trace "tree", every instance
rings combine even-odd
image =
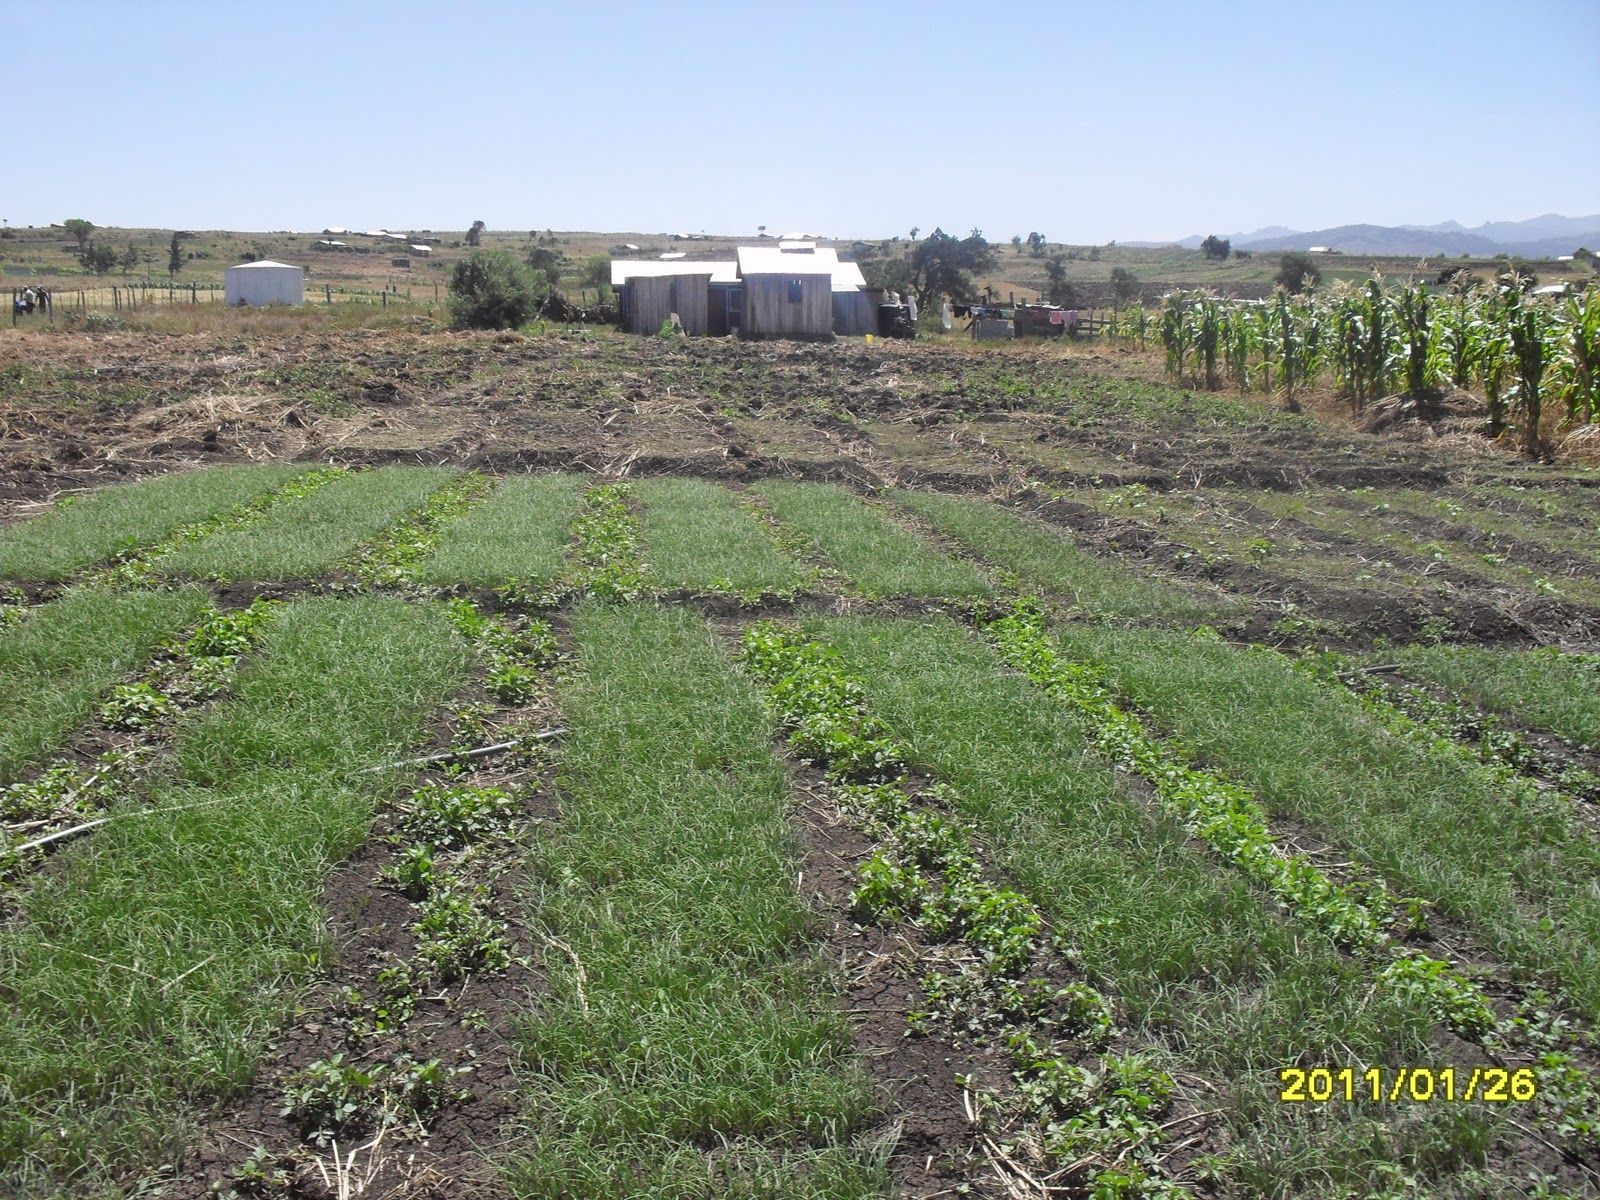
[[[1321,272],[1308,253],[1295,251],[1288,251],[1281,256],[1279,270],[1275,278],[1276,283],[1292,294],[1297,294],[1305,290],[1317,287],[1321,281]]]
[[[912,242],[916,242],[920,227],[914,225],[910,230],[910,239]]]
[[[90,221],[79,218],[72,218],[63,222],[63,227],[76,238],[78,245],[78,252],[81,257],[88,248],[88,239],[97,227]]]
[[[1114,298],[1118,305],[1128,304],[1140,295],[1140,286],[1136,277],[1130,269],[1122,267],[1112,269],[1111,280]]]
[[[450,282],[449,306],[453,326],[459,328],[500,329],[520,327],[532,317],[547,290],[528,268],[507,251],[475,251],[455,265]]]
[[[1031,256],[1038,257],[1042,254],[1046,243],[1044,235],[1034,230],[1028,235],[1026,241],[1030,249]]]
[[[580,281],[581,286],[598,288],[609,287],[610,275],[610,258],[604,255],[596,255],[586,259]]]
[[[1046,264],[1046,271],[1049,282],[1047,297],[1049,303],[1060,306],[1075,306],[1077,302],[1075,289],[1066,277],[1065,260],[1061,254],[1051,255]]]
[[[474,221],[466,235],[465,241],[468,246],[474,248],[479,247],[482,234],[486,228],[485,222],[480,219]]]
[[[1229,239],[1220,238],[1213,234],[1206,237],[1200,247],[1207,259],[1225,260],[1229,257],[1231,250],[1231,243]]]
[[[91,243],[78,255],[81,265],[98,275],[103,276],[117,266],[119,260],[116,248],[109,246],[97,246]]]
[[[122,274],[125,278],[130,270],[139,265],[140,255],[138,247],[134,244],[130,243],[121,254],[118,261]]]
[[[991,271],[997,266],[997,256],[980,231],[974,228],[966,238],[959,239],[936,228],[929,236],[917,245],[911,260],[912,273],[911,288],[920,307],[926,308],[936,299],[942,297],[958,300],[969,299],[975,292],[974,274]]]
[[[565,256],[560,252],[536,245],[527,252],[525,261],[538,277],[542,277],[547,283],[547,288],[553,288],[559,285],[565,262]],[[607,283],[609,280],[609,266],[607,272]]]
[[[860,265],[868,287],[904,294],[912,290],[912,265],[904,258],[896,256],[881,259],[875,258],[862,261]]]
[[[1016,254],[1020,255],[1024,243],[1021,235],[1014,235],[1010,240]]]
[[[178,234],[176,230],[172,235],[169,246],[169,261],[168,265],[169,277],[174,277],[181,271],[183,264],[183,258]]]

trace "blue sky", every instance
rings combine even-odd
[[[100,224],[208,229],[462,228],[479,217],[496,229],[752,232],[756,226],[871,238],[936,226],[1001,239],[1038,229],[1053,240],[1086,243],[1292,227],[1521,219],[1545,213],[1600,214],[1600,0],[1369,0],[1183,3],[1155,0],[980,6],[968,2],[721,3],[710,0],[394,3],[209,0],[0,0],[0,43],[12,104],[0,133],[0,216],[19,226],[83,216]]]

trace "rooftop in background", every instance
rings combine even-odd
[[[737,263],[727,260],[615,260],[611,261],[611,286],[616,287],[624,285],[630,277],[710,274],[712,283],[729,284],[738,282]]]
[[[760,274],[829,274],[832,278],[831,290],[837,292],[855,291],[865,287],[865,280],[858,265],[852,262],[841,262],[834,248],[818,248],[814,242],[783,240],[777,246],[739,247],[737,251],[738,270],[741,276]]]

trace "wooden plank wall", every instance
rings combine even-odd
[[[629,280],[628,315],[628,328],[633,332],[647,335],[657,333],[673,312],[677,312],[685,333],[695,336],[703,336],[709,332],[709,282],[711,275],[657,276],[634,276]]]
[[[834,292],[832,298],[834,317],[833,331],[842,336],[859,336],[878,333],[877,309],[868,291]]]
[[[708,273],[703,275],[682,275],[673,277],[673,310],[678,313],[685,333],[694,336],[705,336],[709,331],[709,281],[711,277]]]
[[[629,281],[629,327],[632,332],[647,335],[657,333],[672,311],[672,276],[634,276]]]
[[[832,280],[829,274],[796,274],[757,274],[744,277],[744,333],[749,336],[831,337],[833,326]],[[792,280],[800,280],[801,298],[799,304],[789,301],[789,285]]]

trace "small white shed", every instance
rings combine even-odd
[[[274,304],[299,305],[303,303],[303,268],[268,260],[228,267],[225,273],[225,303],[229,305],[265,306]]]

